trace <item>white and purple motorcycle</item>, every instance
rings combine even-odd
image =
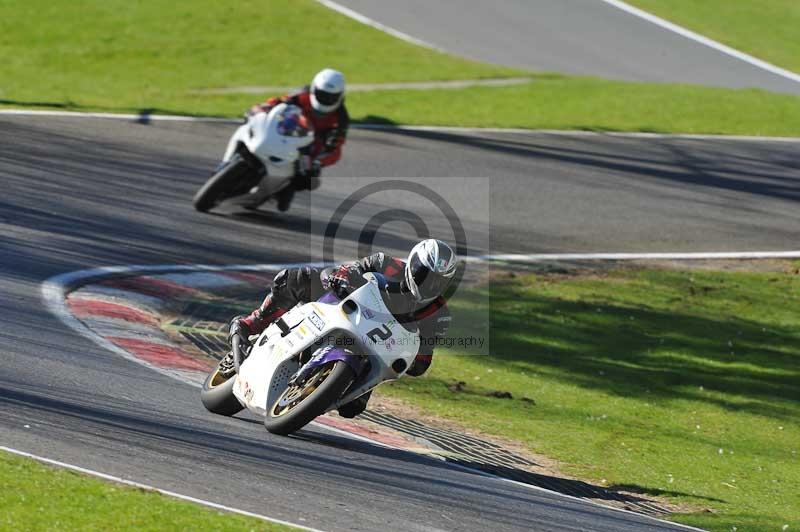
[[[284,188],[292,185],[291,181],[297,174],[310,170],[301,167],[304,160],[299,151],[314,141],[314,131],[297,106],[282,103],[277,105],[268,112],[259,112],[248,117],[247,121],[236,130],[230,139],[221,164],[215,173],[194,196],[193,203],[197,211],[206,212],[226,200],[236,199],[236,203],[248,208],[255,208],[274,196]]]
[[[402,377],[413,362],[420,346],[420,338],[415,324],[401,323],[387,309],[386,298],[399,287],[378,273],[365,273],[364,277],[368,282],[341,300],[329,292],[317,301],[297,305],[269,326],[252,344],[249,353],[243,350],[236,336],[232,339],[232,369],[225,366],[225,359],[208,375],[200,396],[206,409],[217,414],[232,416],[245,408],[262,417],[267,430],[273,433],[284,435],[297,431],[318,416],[356,399],[382,383]]]

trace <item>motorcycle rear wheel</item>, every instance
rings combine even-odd
[[[232,416],[239,412],[244,408],[233,393],[233,388],[235,381],[235,374],[225,379],[220,370],[218,365],[207,377],[202,387],[201,394],[201,400],[205,408],[209,411],[216,414],[226,416]]]
[[[239,155],[235,154],[228,163],[224,166],[205,183],[195,195],[193,199],[193,204],[196,210],[200,212],[206,212],[217,205],[223,200],[233,196],[238,184],[245,180],[253,170],[250,164]]]
[[[267,430],[272,433],[280,435],[287,435],[298,430],[326,411],[333,403],[339,399],[351,383],[355,375],[352,369],[344,361],[332,361],[322,365],[300,386],[290,386],[273,405],[269,407],[266,413],[264,423]]]

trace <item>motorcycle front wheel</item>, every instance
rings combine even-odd
[[[213,413],[225,416],[232,416],[239,412],[244,408],[233,393],[233,388],[235,381],[235,374],[228,377],[223,376],[218,365],[207,377],[202,387],[201,394],[201,400],[205,408],[209,411]]]
[[[237,195],[237,191],[242,188],[244,182],[249,190],[248,177],[254,171],[250,164],[239,155],[235,154],[226,165],[225,165],[206,182],[194,196],[193,203],[196,210],[200,212],[206,212],[217,205],[225,199]]]
[[[282,435],[287,435],[298,430],[326,411],[333,403],[339,399],[352,382],[355,375],[352,369],[343,361],[332,361],[318,367],[302,384],[289,386],[275,403],[267,409],[264,423],[267,430],[272,433]]]

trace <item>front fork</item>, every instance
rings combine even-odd
[[[315,351],[312,356],[289,380],[289,385],[302,385],[308,377],[312,375],[314,369],[329,362],[336,361],[341,361],[347,364],[353,371],[356,378],[360,375],[365,365],[365,358],[346,349],[329,345],[321,347]]]

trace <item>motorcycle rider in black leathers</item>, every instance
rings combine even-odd
[[[267,294],[261,305],[247,316],[237,316],[231,321],[230,334],[245,339],[252,335],[260,334],[266,327],[298,303],[317,300],[327,291],[331,291],[343,299],[353,290],[367,282],[362,275],[367,272],[381,273],[389,279],[399,281],[399,293],[389,295],[387,305],[394,316],[401,322],[412,322],[417,324],[420,337],[420,347],[415,360],[406,373],[412,376],[420,376],[429,368],[437,339],[445,336],[451,319],[443,294],[457,271],[457,258],[451,247],[440,240],[428,239],[420,242],[412,249],[406,261],[378,252],[354,262],[342,264],[330,272],[311,267],[285,269],[276,274],[271,291]],[[367,393],[338,409],[340,415],[349,418],[355,417],[365,410],[371,393]]]

